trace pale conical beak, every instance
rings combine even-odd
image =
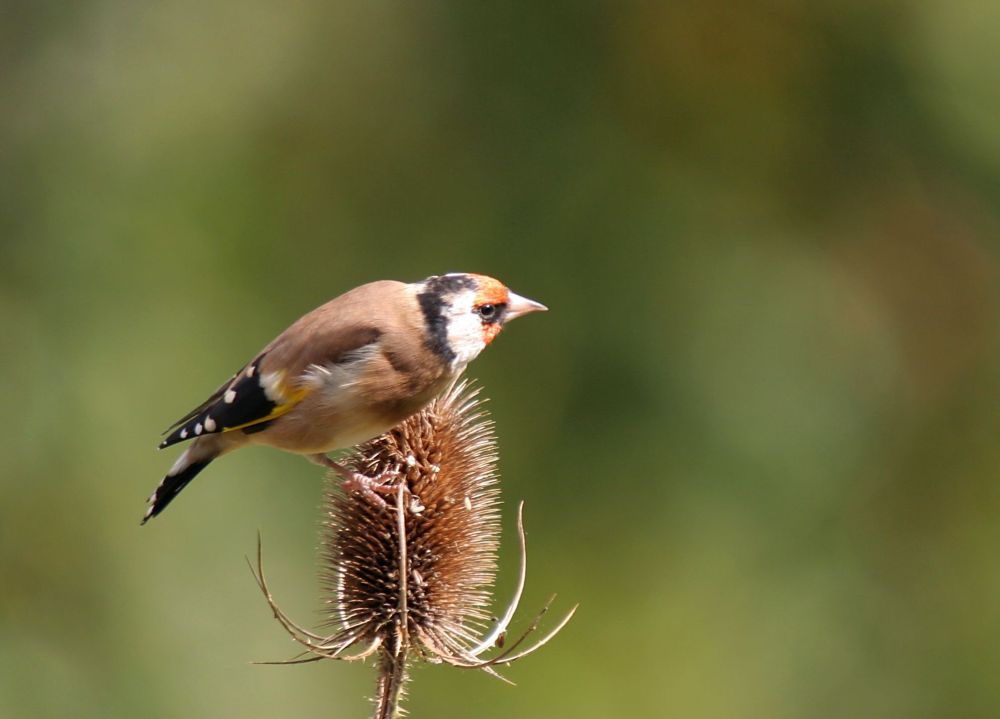
[[[507,310],[504,321],[508,321],[528,313],[539,311],[547,311],[548,308],[542,304],[518,295],[509,291],[509,296]]]

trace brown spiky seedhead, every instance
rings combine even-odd
[[[505,650],[489,658],[482,655],[502,644],[524,588],[526,556],[520,507],[518,514],[520,566],[514,598],[494,622],[488,609],[496,573],[500,528],[500,508],[496,445],[492,424],[476,390],[462,382],[387,433],[355,448],[344,464],[367,477],[393,477],[380,491],[385,500],[344,490],[339,478],[328,478],[322,535],[322,580],[327,592],[325,603],[330,634],[315,634],[296,625],[277,607],[264,578],[259,550],[256,576],[275,616],[310,656],[292,662],[332,659],[361,659],[378,652],[381,658],[375,717],[393,717],[402,692],[408,659],[415,655],[434,662],[481,669],[497,676],[494,666],[513,662],[540,647],[565,625],[573,611],[527,649],[520,646],[537,627],[541,613],[516,641],[508,642]]]
[[[385,434],[358,447],[345,464],[370,478],[394,471],[401,473],[393,486],[403,483],[407,568],[407,615],[400,615],[400,548],[397,513],[360,495],[343,493],[340,482],[333,478],[328,485],[323,564],[332,622],[356,628],[361,640],[381,637],[385,647],[393,652],[404,632],[418,639],[428,649],[457,650],[489,621],[490,589],[495,578],[500,530],[499,495],[496,467],[497,457],[492,425],[473,392],[463,392],[461,386]]]

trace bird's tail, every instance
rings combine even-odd
[[[148,500],[149,505],[143,518],[141,524],[145,524],[149,519],[158,515],[184,488],[190,481],[220,454],[219,450],[214,447],[207,447],[203,444],[196,442],[181,455]]]

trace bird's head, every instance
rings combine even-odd
[[[463,366],[476,357],[500,332],[506,323],[515,318],[531,312],[548,310],[544,305],[511,292],[503,283],[489,276],[463,273],[452,273],[430,277],[416,284],[416,296],[428,330],[427,343],[431,349],[455,366]]]

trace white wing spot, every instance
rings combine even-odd
[[[224,402],[228,404],[232,404],[235,400],[236,394],[235,390],[230,389],[225,393],[224,398]]]
[[[188,431],[187,428],[183,428],[180,433],[180,435],[179,435],[181,439],[186,439],[188,435]]]
[[[271,401],[279,405],[283,398],[283,393],[281,385],[284,373],[282,370],[277,372],[262,374],[259,379],[260,384],[264,390],[265,396]]]
[[[216,421],[209,416],[206,416],[204,427],[207,432],[214,432],[216,428]]]
[[[201,423],[200,422],[196,424],[194,429],[195,435],[199,435],[203,432],[203,427]]]

